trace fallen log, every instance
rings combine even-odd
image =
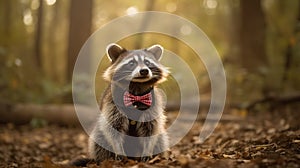
[[[268,96],[258,100],[256,100],[248,104],[245,108],[246,109],[249,111],[254,110],[257,105],[262,104],[269,104],[271,108],[272,109],[273,109],[277,106],[289,104],[295,103],[300,101],[300,93],[294,93],[292,94],[278,95]]]
[[[34,118],[45,120],[49,123],[53,123],[61,125],[76,126],[80,126],[80,123],[76,114],[75,109],[73,104],[64,104],[60,105],[52,104],[0,104],[0,123],[28,124]],[[91,116],[90,115],[94,113],[90,107],[84,106],[78,106],[77,108],[81,111],[87,113],[86,118],[83,118],[83,120],[90,120]]]

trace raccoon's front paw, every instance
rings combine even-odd
[[[125,158],[125,156],[119,155],[115,155],[115,160],[120,161],[124,160]]]
[[[152,156],[143,156],[143,158],[142,156],[140,160],[143,162],[146,162],[152,159]]]

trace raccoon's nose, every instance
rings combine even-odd
[[[149,73],[148,69],[141,69],[140,72],[141,75],[144,76],[148,75]]]

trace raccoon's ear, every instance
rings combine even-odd
[[[112,43],[108,45],[106,49],[106,54],[107,52],[108,57],[112,63],[114,63],[120,55],[121,54],[125,52],[127,50],[123,48],[117,44],[113,43]]]
[[[148,51],[152,53],[157,60],[160,60],[163,53],[163,49],[164,50],[162,46],[157,44],[158,45],[154,45],[146,49],[146,51]]]

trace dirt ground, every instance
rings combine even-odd
[[[193,128],[185,138],[178,144],[172,148],[168,159],[157,157],[146,163],[142,163],[131,160],[119,161],[110,160],[102,162],[99,167],[129,167],[133,168],[144,167],[216,167],[220,168],[235,167],[300,167],[300,115],[299,111],[292,108],[283,108],[273,112],[258,112],[248,113],[241,115],[232,111],[224,115],[227,119],[223,118],[214,132],[204,143],[200,144],[196,141],[200,130],[200,124],[195,124]],[[68,167],[62,165],[71,159],[80,155],[86,155],[88,135],[80,128],[63,127],[54,125],[50,125],[40,128],[34,128],[29,125],[17,126],[10,124],[0,125],[0,167]],[[87,167],[98,167],[95,163],[91,163]],[[170,113],[169,120],[173,119],[175,113]]]

